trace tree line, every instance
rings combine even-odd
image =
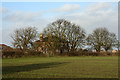
[[[47,36],[48,42],[48,44],[47,45],[50,50],[54,51],[55,49],[59,49],[61,54],[64,49],[68,50],[68,52],[73,51],[73,52],[77,50],[78,49],[85,47],[83,46],[88,46],[94,49],[98,52],[100,52],[101,49],[105,49],[103,50],[107,51],[117,46],[117,41],[116,34],[109,31],[108,30],[108,29],[104,27],[105,28],[96,28],[92,33],[87,35],[84,29],[78,25],[75,24],[64,19],[59,19],[47,25],[46,29],[45,27],[42,33],[44,38],[45,37]],[[26,28],[22,28],[15,30],[11,37],[12,37],[13,41],[12,43],[15,48],[18,48],[22,50],[30,49],[34,49],[34,42],[38,37],[37,35],[39,34],[37,30],[37,28],[33,27],[28,27]]]

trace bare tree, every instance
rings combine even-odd
[[[109,51],[107,50],[112,49],[112,47],[115,47],[117,43],[116,35],[114,33],[106,32],[108,33],[104,34],[103,42],[103,46],[102,47],[106,50],[104,51]]]
[[[56,36],[57,37],[56,44],[59,44],[59,48],[61,52],[62,54],[62,52],[65,48],[70,49],[68,51],[76,50],[78,47],[79,45],[79,47],[83,45],[84,40],[85,36],[85,31],[81,28],[80,27],[80,26],[74,24],[68,21],[63,19],[60,19],[56,21],[50,24],[49,24],[47,28],[45,28],[43,33],[46,35],[48,35],[50,33],[54,36]],[[55,40],[54,38],[53,42]]]
[[[28,27],[26,28],[16,29],[12,35],[11,38],[12,36],[13,42],[12,43],[15,48],[21,48],[19,49],[23,50],[27,49],[32,48],[33,42],[36,38],[37,36],[37,29],[34,27]]]
[[[100,52],[101,48],[104,48],[107,52],[107,50],[111,49],[116,41],[116,35],[114,33],[110,33],[106,28],[98,28],[94,30],[93,33],[88,35],[87,40],[88,45],[92,46],[96,51]]]
[[[85,42],[85,34],[86,34],[84,30],[79,26],[74,24],[71,24],[71,26],[68,26],[67,29],[66,35],[67,37],[66,38],[69,43],[70,48],[73,52],[74,51],[78,48],[82,48]]]

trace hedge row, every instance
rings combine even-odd
[[[20,51],[2,51],[2,58],[5,58],[16,57],[29,56],[43,56],[45,55],[40,52],[36,51],[24,51],[18,50]]]
[[[59,54],[61,53],[53,53],[55,54],[52,53],[48,54],[42,53],[38,51],[23,51],[20,50],[16,51],[2,51],[2,56],[3,58],[16,57],[29,56],[118,56],[118,53],[106,52],[79,52],[81,51],[77,52],[70,52]]]
[[[69,52],[69,56],[118,56],[118,53],[106,52]]]

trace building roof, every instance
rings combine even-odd
[[[2,44],[0,44],[0,46],[6,46],[8,45]]]
[[[4,44],[0,44],[0,51],[1,49],[4,50],[13,50],[13,48],[11,48],[11,47]]]
[[[36,43],[39,42],[47,42],[48,41],[48,37],[46,37],[42,39],[42,41],[39,40],[35,41]]]

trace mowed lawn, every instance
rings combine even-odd
[[[118,57],[23,57],[23,58],[5,59],[2,60],[2,70],[3,68],[2,77],[5,78],[118,78]]]

